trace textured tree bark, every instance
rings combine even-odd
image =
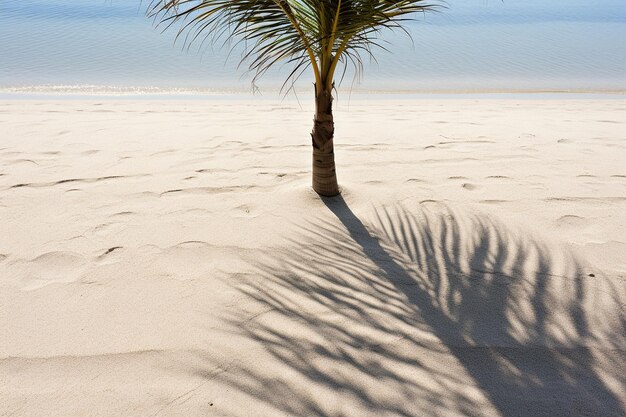
[[[312,181],[313,188],[320,196],[335,196],[339,194],[339,189],[336,174],[334,156],[334,123],[332,111],[332,104],[333,98],[331,92],[324,90],[316,95],[316,105],[313,130],[311,134],[312,138],[313,154]]]

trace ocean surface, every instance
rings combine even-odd
[[[459,0],[448,0],[441,12],[415,16],[416,21],[406,24],[411,37],[401,33],[385,32],[381,38],[388,51],[376,50],[376,62],[366,61],[365,69],[359,80],[349,71],[343,79],[341,88],[359,91],[422,92],[507,91],[626,91],[626,0]],[[188,49],[175,40],[176,30],[161,31],[145,14],[148,1],[132,0],[0,0],[0,92],[87,92],[250,91],[252,78],[245,67],[238,67],[241,50],[230,52],[228,48],[195,45]],[[279,88],[289,67],[269,73],[256,83],[260,91],[273,91]],[[298,89],[311,89],[312,73],[305,72],[297,85]]]

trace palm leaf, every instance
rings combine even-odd
[[[245,50],[241,58],[257,78],[280,62],[294,65],[284,85],[300,75],[303,69],[310,65],[313,70],[318,91],[332,89],[335,72],[340,64],[353,66],[358,74],[362,68],[362,54],[372,56],[372,49],[381,46],[378,42],[380,31],[384,29],[403,29],[402,23],[410,19],[412,14],[434,10],[440,6],[421,0],[153,0],[148,7],[148,14],[156,18],[165,29],[180,24],[178,36],[184,36],[184,44],[189,45],[201,39],[215,42],[223,38],[227,42],[243,43]]]

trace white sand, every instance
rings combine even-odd
[[[0,416],[624,416],[626,407],[626,100],[469,99],[379,100],[340,102],[336,110],[336,153],[343,198],[324,202],[309,189],[311,108],[271,100],[157,101],[0,101]]]

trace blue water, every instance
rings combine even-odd
[[[449,0],[441,13],[415,16],[418,20],[407,25],[413,39],[401,34],[386,33],[383,38],[389,52],[377,51],[377,62],[367,62],[363,77],[356,82],[351,72],[347,73],[342,86],[368,90],[416,91],[466,90],[626,90],[626,0],[598,0],[593,3],[583,0]],[[175,31],[160,32],[145,15],[146,0],[142,3],[137,0],[0,0],[0,89],[36,89],[100,88],[113,91],[138,88],[144,90],[179,89],[250,90],[251,76],[242,68],[237,69],[239,50],[228,56],[228,48],[193,47],[189,50],[174,42]],[[278,89],[288,67],[268,74],[257,83],[261,91]],[[297,86],[309,89],[313,76],[306,71]]]

